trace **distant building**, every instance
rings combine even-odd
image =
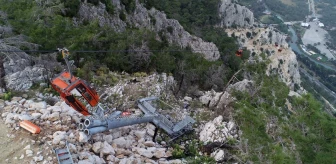
[[[267,15],[270,15],[272,13],[268,10],[265,10],[263,13]]]
[[[324,24],[320,22],[318,25],[320,27],[324,27]]]
[[[301,23],[301,26],[304,27],[309,28],[310,27],[309,23]]]
[[[313,51],[309,51],[310,54],[314,55],[317,54]]]

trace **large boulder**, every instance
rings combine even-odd
[[[104,142],[102,145],[100,152],[101,155],[114,155],[115,153],[114,149],[113,148],[110,144],[105,141]]]
[[[116,145],[117,145],[118,148],[129,148],[131,144],[131,141],[127,140],[123,137],[121,137],[116,139],[115,139],[111,142]]]
[[[56,131],[53,135],[53,144],[57,145],[58,143],[59,145],[60,141],[65,139],[66,137],[66,132],[62,131]]]
[[[205,125],[202,129],[199,135],[199,139],[203,142],[205,143],[214,142],[223,142],[227,140],[228,139],[234,139],[232,138],[238,139],[238,131],[234,122],[231,121],[227,122],[223,122],[223,118],[222,116],[218,116],[212,121],[210,121],[207,123]]]

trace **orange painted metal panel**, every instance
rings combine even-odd
[[[36,125],[27,120],[23,120],[25,121],[20,122],[20,127],[24,128],[25,129],[34,134],[36,134],[40,133],[41,130],[40,127],[39,127]]]

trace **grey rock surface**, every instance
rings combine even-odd
[[[205,59],[210,60],[216,60],[220,57],[219,51],[217,47],[214,43],[210,42],[205,42],[200,38],[192,35],[188,32],[184,30],[180,23],[176,20],[167,18],[166,14],[153,8],[148,10],[141,4],[137,0],[134,13],[126,14],[126,20],[124,21],[119,18],[119,14],[124,13],[124,7],[119,0],[112,0],[115,7],[115,14],[111,17],[105,10],[105,5],[101,4],[97,6],[94,6],[88,3],[82,3],[79,12],[79,22],[88,21],[98,20],[100,26],[104,26],[106,25],[112,28],[117,32],[121,32],[125,30],[127,24],[133,27],[138,28],[144,28],[158,33],[162,31],[169,43],[173,43],[178,45],[183,48],[190,47],[193,52],[199,53],[203,55]],[[173,29],[168,33],[168,28]]]
[[[254,13],[244,6],[234,3],[233,2],[232,0],[221,0],[221,3],[219,11],[220,19],[221,19],[220,26],[223,27],[231,27],[235,25],[235,26],[242,27],[251,27],[254,23]]]

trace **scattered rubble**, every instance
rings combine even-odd
[[[83,132],[77,131],[77,125],[84,116],[75,111],[61,101],[57,102],[53,107],[40,99],[28,99],[21,97],[15,97],[10,101],[4,101],[1,116],[8,128],[13,130],[9,136],[15,137],[15,134],[20,132],[27,136],[32,135],[18,126],[18,122],[22,120],[28,120],[42,128],[40,134],[34,134],[34,138],[27,141],[28,143],[22,146],[23,153],[16,156],[16,160],[23,160],[34,163],[57,163],[56,155],[53,150],[57,148],[64,147],[66,142],[68,142],[69,148],[75,163],[157,163],[182,163],[182,160],[168,160],[167,158],[172,157],[172,150],[166,148],[166,142],[163,141],[159,143],[152,140],[155,132],[155,126],[149,123],[123,127],[94,135],[90,137],[86,136]],[[118,93],[121,100],[113,99],[116,101],[129,101],[136,93],[127,91],[131,84],[133,89],[136,89],[141,92],[142,87],[146,89],[147,96],[162,95],[165,91],[165,100],[175,100],[173,96],[167,90],[174,82],[173,78],[164,74],[154,74],[144,78],[138,78],[142,82],[129,84],[125,81],[122,81],[114,87],[105,89],[108,98],[114,94]],[[176,110],[178,116],[188,113],[190,111],[184,110]],[[181,104],[174,104],[180,107],[184,101],[192,101],[192,98],[187,97],[183,100],[180,100]],[[130,104],[129,106],[133,112],[138,113],[137,109],[133,109]],[[156,85],[149,85],[154,83]]]

